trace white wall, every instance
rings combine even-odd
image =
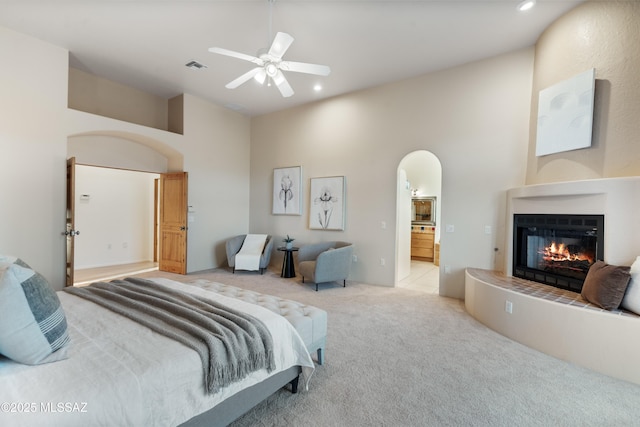
[[[503,262],[493,251],[504,242],[505,190],[524,183],[529,124],[533,52],[531,48],[466,65],[276,113],[254,118],[251,122],[251,208],[250,229],[255,232],[266,230],[278,237],[291,234],[299,245],[320,240],[346,240],[354,243],[359,262],[352,264],[351,280],[393,287],[395,281],[397,168],[404,155],[416,150],[429,150],[439,158],[443,168],[441,215],[443,224],[455,225],[455,233],[443,233],[441,239],[440,294],[458,298],[464,297],[464,269],[469,266],[492,269]],[[346,175],[347,220],[345,232],[308,230],[308,178]],[[305,191],[302,217],[270,215],[273,168],[302,165]],[[493,234],[485,234],[485,225],[492,226]],[[380,266],[380,257],[386,260],[386,266]],[[448,273],[442,271],[446,265]]]
[[[402,167],[402,162],[398,171],[397,188],[397,212],[396,216],[397,220],[396,259],[396,276],[399,281],[409,276],[411,269],[411,189],[406,187],[408,182],[407,171]]]
[[[68,107],[74,109],[117,119],[124,120],[142,125],[159,129],[168,130],[168,100],[94,75],[74,68],[69,68],[69,86]]]
[[[75,239],[75,269],[92,268],[112,265],[133,263],[153,260],[154,224],[154,179],[159,178],[158,174],[77,165],[75,179],[75,229],[81,232]]]
[[[19,256],[48,279],[55,287],[60,288],[65,284],[65,239],[63,235],[65,227],[66,161],[66,136],[65,113],[67,100],[68,64],[68,52],[64,49],[0,27],[0,50],[2,63],[0,70],[0,174],[3,183],[2,198],[0,210],[0,253]]]
[[[184,106],[184,133],[187,143],[180,149],[185,155],[185,171],[189,171],[189,204],[195,211],[189,215],[195,220],[189,223],[188,259],[190,272],[226,265],[225,243],[228,238],[238,234],[246,234],[249,230],[249,176],[250,172],[249,159],[250,130],[249,119],[237,113],[214,105],[192,96],[185,95]]]

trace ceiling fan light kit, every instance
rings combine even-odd
[[[277,74],[278,68],[275,64],[271,63],[267,63],[264,68],[264,69],[266,73],[269,77],[274,78]]]
[[[258,66],[247,72],[224,86],[230,89],[234,89],[253,78],[262,85],[267,81],[267,86],[271,86],[271,81],[275,84],[283,97],[288,97],[293,96],[294,92],[285,77],[282,71],[287,71],[317,75],[326,76],[330,75],[330,67],[323,65],[286,61],[281,60],[284,55],[294,41],[292,36],[283,32],[278,32],[273,40],[269,49],[259,49],[257,56],[253,56],[221,48],[215,47],[209,48],[209,52],[232,57],[253,63]],[[271,35],[273,4],[276,0],[267,0],[269,4],[269,39],[271,39]]]
[[[268,51],[257,56],[253,56],[217,47],[209,48],[209,52],[232,57],[250,62],[258,66],[227,84],[226,87],[230,89],[234,89],[253,78],[258,82],[262,84],[268,79],[268,83],[272,82],[277,86],[283,97],[291,97],[294,93],[282,71],[294,72],[324,76],[330,75],[330,67],[316,64],[286,61],[281,60],[283,56],[291,45],[294,39],[291,35],[282,32],[278,32],[275,37],[271,46]]]
[[[260,68],[254,77],[254,78],[258,83],[263,84],[264,84],[265,81],[267,76],[267,72],[265,70],[261,69]]]

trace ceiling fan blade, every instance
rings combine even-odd
[[[213,47],[208,49],[209,52],[219,54],[236,58],[248,61],[256,64],[261,66],[264,65],[264,61],[261,59],[254,56],[249,55],[217,47]]]
[[[290,46],[294,40],[294,38],[288,34],[282,32],[278,32],[275,37],[273,42],[269,50],[268,54],[275,58],[281,59],[284,54]]]
[[[279,69],[277,73],[273,80],[274,82],[281,93],[283,97],[288,97],[293,96],[294,92],[284,75]]]
[[[296,62],[288,61],[282,61],[279,65],[282,70],[289,71],[311,74],[324,76],[328,76],[331,71],[329,66],[307,63]]]
[[[226,85],[226,88],[231,89],[237,88],[237,87],[246,82],[252,78],[262,70],[262,67],[256,67],[237,78]]]

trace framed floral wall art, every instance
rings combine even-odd
[[[344,230],[345,226],[345,176],[335,176],[337,177],[311,178],[309,202],[310,206],[309,215],[309,227],[312,229],[337,230]]]
[[[302,215],[302,191],[301,186],[302,178],[300,165],[295,167],[275,168],[273,175],[273,204],[272,213],[275,215]]]

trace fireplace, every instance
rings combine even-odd
[[[513,276],[522,278],[573,291],[580,292],[589,268],[595,261],[604,259],[604,215],[514,214],[513,249]]]

